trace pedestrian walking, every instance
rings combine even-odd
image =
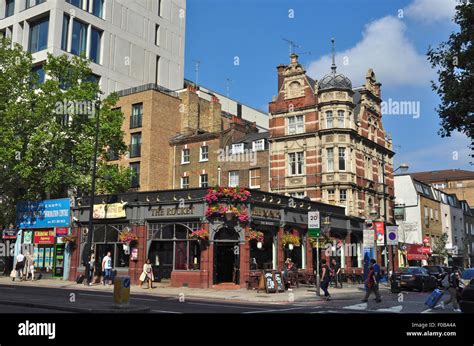
[[[452,272],[449,276],[449,285],[448,289],[449,297],[445,302],[441,302],[440,306],[443,310],[447,304],[452,303],[453,311],[457,312],[461,312],[459,305],[459,299],[461,295],[463,289],[461,285],[459,268],[454,267]]]
[[[153,270],[150,259],[147,259],[146,263],[143,266],[143,271],[141,274],[139,279],[140,283],[140,287],[143,288],[143,284],[146,280],[148,283],[148,288],[150,289],[154,288],[152,285],[154,279]]]
[[[330,281],[330,271],[329,266],[325,263],[327,263],[326,259],[322,259],[321,264],[322,262],[321,275],[321,289],[323,290],[325,299],[329,301],[331,297],[328,288]]]
[[[16,272],[19,276],[20,277],[20,281],[23,281],[23,272],[25,265],[25,256],[21,253],[19,253],[16,259],[17,259],[17,262],[15,268]],[[14,277],[13,279],[15,279]],[[15,276],[16,278],[16,275]]]
[[[376,279],[376,275],[374,263],[373,263],[369,266],[369,270],[365,285],[366,287],[366,293],[364,298],[361,302],[367,302],[370,295],[373,292],[375,295],[376,302],[381,302],[381,298],[379,290],[378,283]]]
[[[34,280],[34,257],[28,252],[27,251],[25,258],[26,256],[26,267],[25,265],[26,272],[25,279],[27,280],[30,276],[31,274],[31,279]]]
[[[332,259],[332,270],[335,286],[337,289],[339,285],[340,287],[341,289],[342,287],[341,272],[341,268],[340,266],[335,259]]]
[[[102,270],[104,274],[103,281],[103,285],[106,285],[106,281],[108,281],[108,284],[111,285],[112,267],[112,262],[111,253],[112,252],[108,251],[106,257],[105,255],[102,261]]]
[[[93,252],[91,252],[91,253],[88,257],[86,264],[86,280],[83,282],[89,286],[91,286],[93,281],[95,265],[95,256]]]

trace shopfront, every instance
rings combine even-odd
[[[36,273],[41,274],[42,277],[53,277],[62,278],[64,273],[64,267],[65,245],[61,238],[67,236],[70,231],[70,199],[59,199],[53,200],[21,202],[17,205],[17,224],[19,228],[23,230],[21,240],[24,251],[24,255],[32,254]]]
[[[206,189],[173,190],[102,196],[97,197],[105,206],[119,202],[123,204],[123,212],[113,218],[94,212],[93,246],[99,258],[110,250],[118,275],[130,275],[133,284],[137,284],[145,261],[150,258],[155,276],[155,280],[167,283],[174,287],[191,287],[200,288],[221,287],[236,288],[245,286],[252,271],[282,269],[286,258],[292,258],[299,270],[313,272],[312,250],[307,231],[307,210],[320,210],[323,215],[330,214],[335,226],[340,218],[345,225],[348,219],[342,208],[309,201],[299,200],[298,205],[290,207],[290,197],[256,191],[239,190],[224,188],[220,193]],[[83,197],[73,211],[81,227],[74,227],[73,235],[80,238],[80,245],[72,259],[70,280],[74,280],[83,270],[80,253],[86,239],[88,215],[88,197]],[[125,230],[134,234],[136,241],[129,246],[121,242],[119,235]],[[288,234],[295,242],[293,247],[283,241]]]
[[[406,256],[408,263],[409,266],[423,266],[428,264],[428,256],[431,252],[431,248],[428,246],[413,244],[407,244],[406,247]]]

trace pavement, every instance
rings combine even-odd
[[[55,312],[98,313],[116,313],[145,312],[166,314],[195,313],[235,313],[248,314],[271,313],[321,313],[325,314],[344,313],[453,313],[450,306],[446,310],[430,309],[424,304],[430,292],[404,292],[400,294],[392,294],[387,286],[381,284],[382,303],[377,303],[371,298],[368,303],[361,302],[364,292],[362,285],[351,285],[340,289],[330,288],[332,299],[328,301],[316,296],[314,287],[304,285],[291,291],[269,294],[246,289],[230,290],[172,288],[163,283],[154,283],[156,288],[149,290],[132,285],[130,295],[130,305],[122,309],[118,309],[113,306],[113,286],[94,285],[90,286],[55,279],[34,281],[13,282],[7,277],[1,277],[0,282],[0,312],[23,312],[25,308],[30,308],[32,313],[47,310]]]

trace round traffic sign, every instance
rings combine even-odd
[[[394,232],[389,232],[389,239],[393,241],[394,240],[396,239],[396,233]]]

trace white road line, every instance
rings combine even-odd
[[[357,304],[343,307],[343,309],[360,310],[366,310],[368,305],[366,304],[368,303],[360,303],[362,304]]]
[[[393,306],[393,307],[377,309],[376,311],[383,312],[389,312],[396,313],[400,313],[403,308],[400,304],[399,306]]]
[[[186,304],[195,305],[214,306],[219,306],[228,308],[232,308],[251,309],[262,310],[266,310],[268,309],[255,307],[248,306],[230,305],[219,304],[205,303],[196,303],[190,302]]]
[[[78,293],[80,295],[85,296],[89,296],[104,297],[108,297],[107,295],[97,294],[92,294]]]
[[[243,314],[249,314],[260,313],[275,312],[286,311],[293,310],[304,309],[304,307],[295,307],[295,308],[277,309],[271,310],[257,311],[247,312],[243,312]]]
[[[178,314],[182,314],[182,312],[171,311],[159,310],[152,310],[152,312],[159,313],[167,313]]]
[[[433,310],[431,308],[426,310],[425,310],[420,313],[429,313]]]

